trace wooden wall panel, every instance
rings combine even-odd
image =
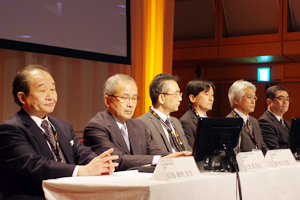
[[[287,42],[283,42],[283,54],[286,55],[291,55],[300,54],[300,41],[285,41]]]
[[[189,81],[194,79],[197,78],[195,73],[195,69],[193,68],[176,68],[178,69],[173,69],[173,75],[177,75],[180,79],[179,82],[179,86],[182,92],[183,92],[182,99],[181,103],[180,104],[179,111],[177,112],[172,113],[172,116],[179,118],[189,109],[188,102],[186,95],[185,89]]]
[[[178,41],[174,41],[173,46],[174,49],[181,48],[193,47],[208,46],[212,46],[217,45],[217,40],[215,39],[202,39],[200,40],[188,40]]]
[[[226,67],[228,66],[225,67],[209,67],[205,68],[205,78],[209,80],[215,81],[216,80],[223,80],[221,81],[228,80],[246,79],[249,80],[255,80],[257,79],[256,74],[257,67],[247,66],[238,66],[234,67],[232,66]]]
[[[215,96],[214,105],[212,111],[214,113],[213,117],[225,117],[230,113],[231,109],[228,97],[228,91],[231,85],[232,84],[219,84],[217,85],[216,86],[216,93],[218,94],[220,94]]]
[[[284,71],[284,77],[287,78],[299,78],[300,76],[300,64],[298,63],[299,64],[287,65],[285,66]]]
[[[225,46],[219,46],[219,58],[227,58],[244,57],[248,57],[266,55],[282,55],[282,43],[280,42],[275,42],[271,43],[264,43],[248,44],[244,44]]]
[[[206,47],[188,48],[183,48],[173,49],[173,59],[174,61],[179,60],[193,60],[210,59],[214,59],[218,58],[218,47],[210,46],[212,47]]]
[[[254,86],[255,84],[257,90],[256,91],[256,95],[258,98],[257,103],[256,101],[255,111],[252,113],[250,115],[258,119],[265,111],[266,109],[265,98],[267,83],[261,82],[263,83],[254,83]]]
[[[271,79],[272,81],[281,80],[284,78],[284,67],[285,69],[284,65],[275,65],[271,67]]]

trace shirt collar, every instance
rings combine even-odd
[[[281,117],[272,112],[268,109],[269,112],[273,114],[278,121],[280,121]]]
[[[124,124],[119,121],[116,117],[112,115],[116,122],[120,130],[124,125],[127,130],[126,121]]]
[[[170,118],[169,114],[168,116],[163,113],[157,109],[155,109],[152,105],[151,108],[164,122],[165,122],[167,118],[171,119]]]
[[[207,115],[204,115],[195,109],[195,110],[201,118],[207,118]]]
[[[46,120],[48,123],[49,125],[50,123],[51,127],[55,127],[53,125],[50,121],[47,115],[46,116],[44,119],[38,117],[30,114],[28,113],[31,118],[36,124],[37,126],[43,130],[45,130],[41,127],[42,121]]]
[[[242,118],[245,123],[246,123],[249,118],[249,115],[246,116],[246,115],[235,108],[234,107],[234,111]]]

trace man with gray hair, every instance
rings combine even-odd
[[[289,131],[292,124],[284,119],[283,120],[283,115],[288,111],[289,105],[292,99],[289,96],[288,90],[284,87],[279,85],[275,85],[268,88],[266,92],[266,99],[267,109],[264,113],[259,119],[259,123],[262,133],[264,141],[269,149],[278,149],[287,148],[289,139]]]
[[[242,118],[244,122],[240,135],[239,141],[237,146],[235,149],[235,153],[251,151],[254,149],[258,149],[262,150],[264,154],[268,150],[265,143],[264,143],[260,127],[258,121],[253,117],[248,114],[254,112],[255,106],[256,100],[257,102],[257,97],[255,93],[257,88],[251,83],[247,81],[243,80],[238,80],[233,83],[228,92],[228,96],[230,104],[232,111],[225,117],[231,117]]]
[[[118,170],[125,170],[147,164],[156,164],[161,156],[171,157],[175,157],[189,155],[185,152],[179,152],[171,154],[165,151],[159,150],[151,139],[149,134],[147,133],[145,124],[141,121],[136,119],[131,119],[134,113],[137,103],[139,99],[138,95],[136,82],[130,76],[122,74],[116,74],[108,79],[105,83],[104,88],[104,99],[107,110],[100,112],[89,121],[84,130],[83,141],[85,145],[89,146],[98,154],[99,154],[113,147],[115,151],[111,154],[115,154],[119,156],[118,162],[120,166],[115,169]]]

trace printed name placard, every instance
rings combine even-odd
[[[296,165],[296,161],[290,149],[279,149],[277,150],[269,150],[267,153],[265,158],[269,167],[274,167],[278,168],[290,166]]]
[[[241,171],[247,171],[247,172],[251,171],[255,171],[259,170],[268,169],[268,166],[266,161],[263,156],[262,151],[254,150],[256,151],[248,152],[242,152],[238,153],[237,158],[237,160],[240,172]]]
[[[171,181],[181,180],[186,179],[193,178],[199,176],[200,176],[200,172],[197,166],[196,165],[194,158],[192,156],[189,156],[185,157],[169,158],[161,159],[159,160],[156,167],[152,177],[152,180]]]

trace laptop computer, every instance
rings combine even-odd
[[[195,138],[193,149],[193,155],[196,162],[200,171],[205,170],[210,170],[226,168],[227,171],[229,166],[229,171],[236,171],[237,164],[235,167],[236,161],[234,152],[234,148],[237,146],[241,129],[243,125],[243,120],[240,118],[199,118]]]

